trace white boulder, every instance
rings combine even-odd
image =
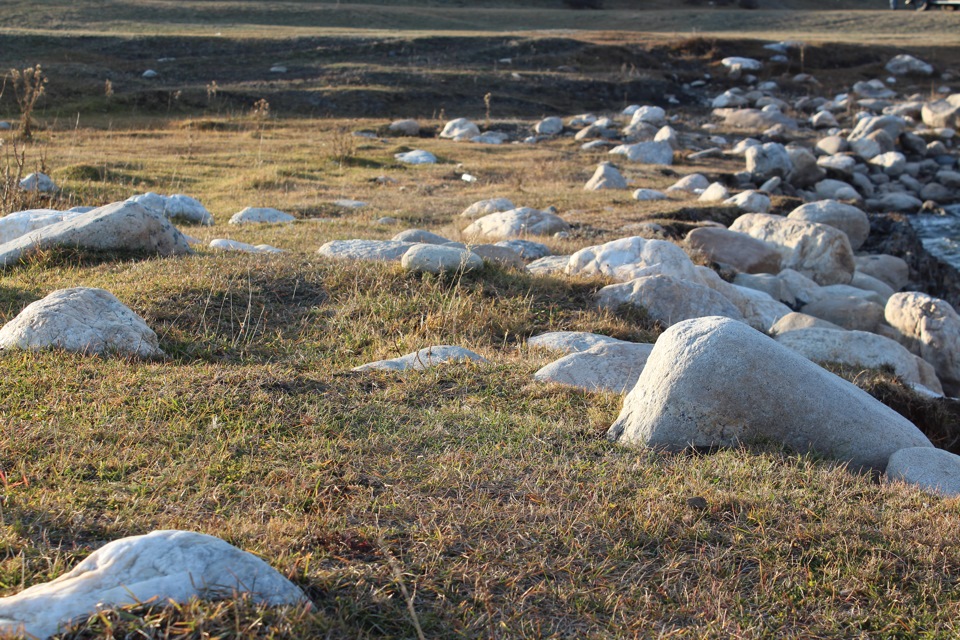
[[[610,285],[601,289],[597,294],[598,306],[615,310],[622,305],[630,305],[644,309],[650,319],[668,326],[684,320],[708,316],[722,316],[743,321],[743,316],[734,304],[722,294],[698,282],[677,279],[667,275],[652,275],[638,278],[625,283]]]
[[[0,266],[9,267],[16,263],[29,251],[42,248],[69,247],[94,251],[125,251],[164,255],[192,254],[186,238],[163,215],[149,211],[136,203],[119,202],[89,211],[41,228],[0,245]]]
[[[960,457],[943,449],[921,447],[917,448],[905,448],[892,453],[886,471],[887,481],[900,481],[916,486],[926,492],[948,497],[960,496]]]
[[[618,190],[627,188],[627,183],[625,179],[618,169],[611,163],[605,162],[598,165],[596,171],[584,187],[584,190],[590,191],[605,190]]]
[[[128,201],[138,203],[147,209],[158,212],[170,219],[188,223],[204,225],[208,226],[214,224],[214,219],[207,209],[197,200],[183,194],[175,194],[171,196],[164,196],[151,192],[130,197]]]
[[[721,204],[736,207],[741,211],[745,213],[765,213],[770,210],[771,202],[769,196],[757,191],[749,190],[740,193],[723,201]]]
[[[468,140],[476,137],[480,135],[479,127],[467,118],[459,118],[447,122],[438,137],[456,140]]]
[[[557,331],[541,334],[528,338],[527,343],[528,347],[542,348],[547,350],[560,352],[566,354],[584,351],[598,345],[605,344],[636,344],[599,334],[579,331]]]
[[[699,278],[691,260],[681,248],[669,241],[639,238],[639,235],[615,240],[604,244],[584,248],[576,252],[569,259],[564,271],[569,275],[590,276],[602,275],[611,277],[622,282],[631,280],[647,275],[664,274],[683,279],[699,282]]]
[[[673,148],[667,142],[646,141],[633,144],[624,145],[620,145],[611,150],[609,153],[615,155],[624,155],[631,161],[645,164],[660,165],[672,165],[673,161]]]
[[[725,318],[709,317],[677,323],[660,336],[634,389],[626,396],[621,414],[609,429],[607,438],[624,443],[677,451],[693,447],[730,447],[773,441],[800,452],[812,451],[861,467],[883,470],[892,452],[909,447],[931,447],[930,442],[914,425],[858,388],[744,324]]]
[[[54,193],[59,189],[51,178],[46,174],[37,172],[29,174],[19,181],[19,185],[22,190],[29,191],[34,191],[42,193]]]
[[[218,238],[210,241],[209,248],[225,251],[229,251],[249,253],[279,253],[283,251],[267,244],[253,245],[228,239],[222,239]]]
[[[415,243],[405,242],[356,239],[354,240],[338,240],[327,242],[318,249],[318,253],[329,258],[366,261],[399,261],[402,257]]]
[[[929,64],[909,54],[900,54],[895,56],[885,65],[885,69],[890,73],[896,76],[903,75],[920,75],[929,76],[933,74],[933,67]]]
[[[481,200],[472,204],[461,213],[461,216],[469,218],[475,218],[484,216],[493,213],[511,210],[516,208],[514,204],[510,199],[501,197]]]
[[[787,217],[791,219],[823,224],[836,228],[845,233],[851,245],[851,249],[855,251],[861,247],[868,237],[870,230],[870,224],[869,219],[865,213],[856,207],[833,200],[822,200],[801,205],[792,211]]]
[[[406,164],[418,165],[425,164],[435,164],[437,160],[436,156],[430,152],[423,150],[410,150],[412,151],[398,153],[394,154],[394,158],[400,162]]]
[[[55,291],[46,297],[27,306],[12,320],[0,329],[0,349],[15,349],[34,350],[57,348],[75,352],[102,355],[131,355],[146,358],[162,357],[164,353],[159,347],[157,336],[138,315],[125,306],[114,296],[104,289],[79,287]]]
[[[298,604],[307,600],[302,591],[261,559],[212,536],[192,532],[167,530],[115,540],[98,549],[72,570],[50,582],[33,586],[15,595],[0,599],[0,632],[22,634],[43,638],[53,635],[69,622],[95,613],[102,606],[124,606],[146,602],[165,603],[169,601],[185,603],[194,598],[225,598],[241,593],[251,594],[253,602],[273,606]]]
[[[890,297],[884,310],[884,317],[889,324],[902,335],[901,343],[933,365],[947,395],[960,396],[960,318],[951,305],[945,301],[919,292],[900,292]]]
[[[47,209],[32,209],[8,214],[0,219],[0,244],[5,243],[39,229],[79,215],[80,213]]]

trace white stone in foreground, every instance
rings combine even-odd
[[[354,368],[353,371],[379,370],[422,370],[448,362],[474,361],[479,362],[487,362],[485,358],[463,347],[447,345],[441,345],[424,348],[418,351],[396,358],[372,362]]]
[[[729,447],[760,442],[775,442],[799,452],[811,451],[862,467],[884,470],[891,453],[907,447],[933,447],[914,425],[861,390],[746,325],[726,318],[708,317],[678,323],[661,334],[634,389],[627,395],[620,416],[607,432],[610,440],[675,451],[693,447]]]
[[[554,331],[531,337],[526,341],[529,347],[541,348],[566,354],[584,351],[601,344],[636,344],[600,334],[578,331]]]
[[[331,258],[367,261],[399,261],[402,257],[415,243],[405,242],[355,239],[357,240],[338,240],[328,242],[321,246],[317,253]]]
[[[294,221],[296,217],[273,208],[261,208],[247,207],[232,216],[227,223],[235,225],[253,223],[262,223],[277,224],[290,223]]]
[[[456,140],[468,140],[481,135],[478,126],[467,118],[459,118],[447,122],[438,137]]]
[[[599,164],[594,174],[586,184],[583,189],[589,191],[620,189],[627,189],[627,183],[624,177],[615,166],[610,163],[604,162]]]
[[[191,254],[191,250],[184,236],[161,214],[149,211],[136,203],[119,202],[68,218],[26,234],[0,245],[0,267],[7,267],[17,263],[29,250],[68,247],[96,251],[128,251],[162,255]]]
[[[614,343],[598,344],[586,350],[569,354],[560,359],[545,366],[534,374],[534,379],[543,382],[552,382],[576,387],[590,391],[603,391],[615,393],[625,393],[634,387],[654,345],[618,341]]]
[[[171,600],[182,604],[195,597],[210,598],[230,597],[238,593],[250,593],[255,602],[272,606],[291,605],[307,601],[303,592],[264,561],[215,537],[193,532],[168,530],[120,539],[106,544],[69,572],[50,582],[33,586],[16,595],[0,599],[0,632],[29,634],[41,638],[51,636],[70,621],[93,614],[102,606],[125,606],[143,602],[164,603]]]
[[[948,497],[960,496],[960,457],[945,450],[934,448],[921,447],[900,449],[891,456],[886,471],[887,481],[902,481],[916,486],[924,491]]]
[[[39,350],[49,348],[61,348],[68,351],[102,355],[122,354],[150,358],[163,356],[155,332],[137,315],[105,289],[80,287],[55,291],[46,297],[27,306],[12,320],[0,329],[0,349]]]

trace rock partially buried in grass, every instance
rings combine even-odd
[[[273,208],[259,208],[247,207],[242,210],[231,217],[228,223],[235,225],[253,223],[260,223],[277,224],[290,223],[294,221],[296,217]]]
[[[119,202],[92,210],[45,227],[0,245],[0,266],[9,267],[20,261],[31,250],[62,247],[96,251],[124,251],[163,255],[180,255],[193,253],[184,236],[161,214],[147,210],[139,204],[127,202]]]
[[[620,416],[607,432],[610,440],[674,451],[695,447],[728,447],[773,441],[798,452],[814,452],[862,467],[884,470],[891,453],[909,447],[933,447],[928,439],[910,422],[861,390],[746,325],[726,318],[708,317],[677,323],[660,336],[633,391],[626,397]]]
[[[402,163],[415,165],[426,164],[434,164],[438,161],[435,155],[427,151],[421,150],[411,150],[413,151],[398,153],[394,155],[395,159]]]
[[[227,239],[214,239],[209,244],[210,248],[226,251],[230,251],[252,253],[281,253],[281,250],[266,244],[254,245]]]
[[[477,218],[494,213],[511,210],[516,208],[512,201],[506,198],[492,198],[475,202],[464,210],[460,215],[468,218]]]
[[[428,244],[433,244],[442,245],[451,241],[444,237],[426,230],[418,229],[408,229],[396,234],[391,240],[401,242]]]
[[[473,352],[462,347],[449,345],[440,345],[425,348],[415,352],[397,358],[372,362],[356,367],[352,371],[383,370],[401,371],[406,370],[423,370],[443,363],[468,361],[487,362],[485,358]]]
[[[922,447],[901,449],[891,456],[886,471],[887,481],[902,481],[915,486],[927,492],[941,495],[945,497],[954,497],[960,495],[960,456],[941,449]]]
[[[403,268],[409,271],[434,273],[434,274],[476,270],[483,268],[483,259],[469,250],[455,247],[431,244],[416,244],[407,251],[401,258],[401,264]]]
[[[603,391],[615,393],[625,393],[634,387],[654,345],[617,341],[597,344],[586,350],[572,353],[543,367],[534,374],[534,379],[543,382],[551,382],[572,386],[590,391]]]
[[[399,261],[403,256],[415,244],[410,242],[370,240],[354,239],[356,240],[340,240],[328,242],[320,247],[318,253],[327,257],[341,259],[368,261]]]
[[[15,349],[34,350],[57,348],[75,352],[103,355],[121,354],[147,358],[162,357],[165,353],[158,347],[158,338],[142,319],[106,290],[97,288],[73,288],[55,291],[46,297],[27,306],[12,320],[0,329],[0,349]]]
[[[216,537],[187,531],[165,530],[116,540],[100,548],[69,572],[49,582],[33,586],[16,595],[0,599],[0,632],[28,634],[40,638],[50,637],[70,621],[93,614],[102,606],[112,607],[145,603],[163,604],[169,601],[184,603],[195,597],[215,599],[250,593],[254,602],[271,606],[294,605],[308,601],[303,592],[260,558],[239,549]]]

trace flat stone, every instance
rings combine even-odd
[[[625,393],[634,387],[639,376],[654,345],[618,342],[618,343],[597,344],[586,350],[569,354],[537,371],[534,375],[535,380],[543,382],[551,382],[575,387],[590,391],[600,391],[614,393]]]
[[[488,362],[484,357],[462,347],[447,345],[439,345],[425,348],[415,352],[397,358],[372,362],[356,367],[352,371],[383,370],[397,371],[410,370],[422,370],[434,367],[444,363],[472,361],[477,362]]]
[[[432,244],[442,245],[451,241],[444,237],[426,230],[418,229],[408,229],[398,233],[392,237],[391,241],[411,243]]]
[[[929,441],[914,425],[858,388],[742,323],[725,318],[709,317],[677,323],[660,336],[634,389],[627,395],[620,415],[608,431],[608,439],[623,443],[673,451],[702,447],[729,447],[774,442],[801,453],[810,451],[861,467],[883,470],[892,452],[909,447],[932,447]]]
[[[435,155],[425,150],[410,150],[412,151],[398,153],[394,154],[394,158],[401,163],[415,165],[430,164],[434,164],[438,161]]]
[[[546,257],[551,255],[551,250],[544,244],[533,241],[521,239],[510,239],[496,242],[495,246],[505,247],[518,253],[523,260],[535,260]]]
[[[541,334],[528,338],[527,343],[528,347],[540,348],[565,354],[585,351],[598,345],[605,344],[637,344],[599,334],[579,331],[555,331]]]
[[[296,218],[291,215],[273,208],[262,208],[246,207],[232,216],[227,223],[232,225],[259,223],[276,224],[282,224],[294,222]]]
[[[271,606],[292,605],[307,601],[302,591],[261,559],[212,536],[192,532],[167,530],[120,539],[104,545],[69,572],[50,582],[36,585],[10,597],[0,598],[0,632],[32,635],[39,638],[51,636],[71,621],[93,615],[100,607],[117,607],[149,602],[163,604],[169,601],[185,603],[194,598],[220,599],[248,593],[254,603]]]
[[[319,248],[318,253],[330,258],[367,261],[399,261],[402,257],[414,244],[408,242],[369,240],[357,239],[353,240],[340,240],[328,242]]]
[[[283,251],[266,244],[255,245],[227,239],[215,239],[210,241],[209,246],[210,248],[219,250],[252,253],[279,253]]]

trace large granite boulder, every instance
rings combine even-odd
[[[41,228],[0,245],[0,266],[7,267],[14,265],[29,252],[36,249],[73,248],[94,251],[116,251],[163,255],[179,255],[192,253],[185,236],[176,229],[168,219],[159,213],[150,211],[136,203],[119,202],[84,213]]]
[[[741,232],[766,242],[776,247],[781,256],[781,267],[795,270],[811,278],[820,285],[850,283],[855,267],[853,252],[846,234],[831,226],[767,214],[746,214],[736,219],[730,227],[732,231]]]
[[[660,336],[634,389],[626,396],[621,414],[608,431],[608,438],[619,442],[675,451],[696,447],[726,447],[774,442],[800,452],[813,452],[861,467],[883,470],[892,452],[909,447],[932,447],[929,441],[913,424],[861,390],[745,324],[725,318],[709,317],[677,323]]]

